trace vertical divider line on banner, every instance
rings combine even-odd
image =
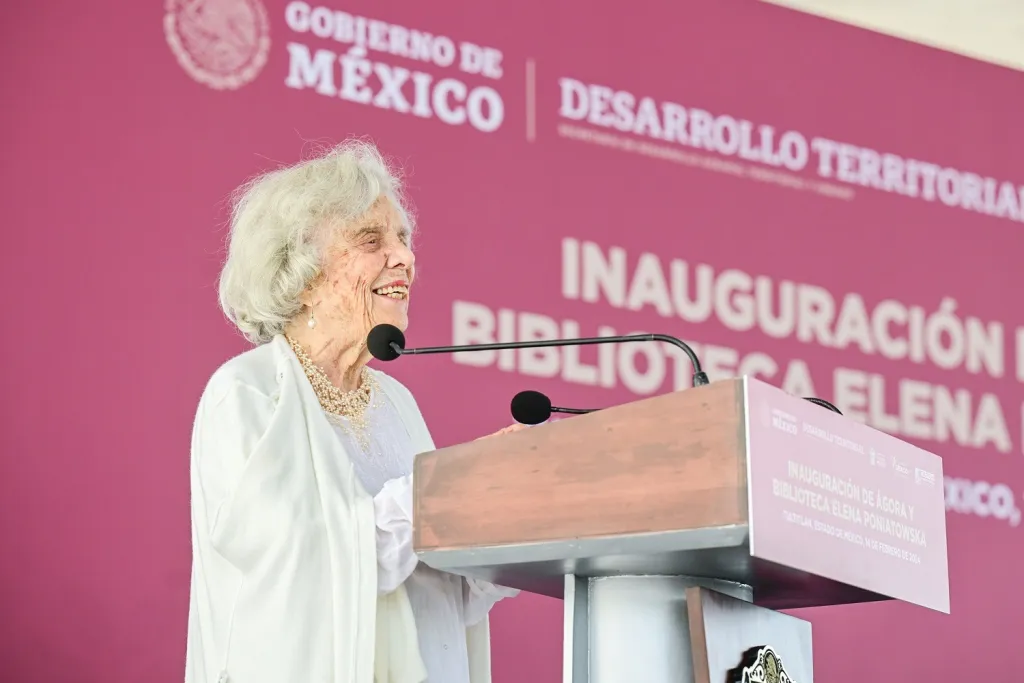
[[[525,84],[526,94],[525,100],[526,104],[526,137],[527,141],[532,142],[536,140],[536,113],[535,96],[536,86],[535,82],[536,74],[536,62],[532,59],[527,59],[526,62]]]

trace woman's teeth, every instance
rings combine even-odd
[[[388,286],[372,290],[376,294],[395,299],[405,299],[408,295],[408,288],[404,286]]]

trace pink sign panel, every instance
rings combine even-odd
[[[750,528],[750,547],[752,556],[949,614],[949,594],[942,461],[938,456],[759,381],[746,378]]]

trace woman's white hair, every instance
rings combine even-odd
[[[303,308],[299,295],[320,275],[324,249],[330,242],[330,232],[364,215],[381,196],[390,199],[412,233],[412,218],[404,202],[400,178],[374,145],[360,140],[350,140],[306,161],[257,176],[237,189],[233,197],[227,257],[219,279],[219,302],[224,313],[253,344],[261,344],[272,340]]]

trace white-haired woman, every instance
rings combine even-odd
[[[436,571],[419,563],[411,547],[411,468],[414,455],[435,448],[411,392],[393,378],[367,367],[366,333],[379,322],[406,329],[414,270],[411,218],[403,204],[400,183],[373,145],[351,141],[309,161],[263,175],[241,188],[234,206],[228,254],[220,280],[220,301],[225,314],[256,347],[228,361],[214,373],[201,397],[195,421],[191,454],[193,565],[185,676],[187,683],[483,683],[490,680],[488,611],[498,600],[516,591]]]

